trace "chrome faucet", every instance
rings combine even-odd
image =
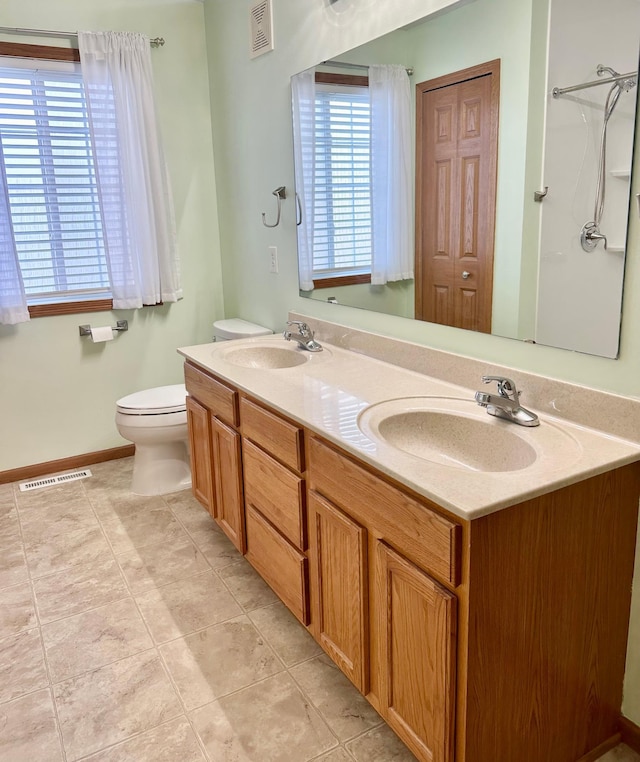
[[[498,395],[479,391],[475,392],[475,400],[481,406],[486,408],[488,414],[510,421],[519,425],[531,427],[538,426],[540,422],[538,416],[520,405],[519,400],[521,392],[517,390],[515,383],[507,378],[495,376],[483,376],[482,381],[487,384],[493,381],[497,382]]]
[[[314,333],[305,322],[297,321],[287,321],[287,326],[297,326],[298,331],[294,332],[286,329],[283,333],[284,338],[288,341],[292,340],[297,341],[301,348],[311,352],[319,352],[324,349],[318,342],[314,340]]]

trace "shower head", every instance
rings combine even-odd
[[[616,86],[618,86],[620,90],[627,92],[637,85],[637,76],[632,76],[616,80]],[[612,77],[624,77],[618,72],[610,67],[599,64],[597,67],[596,72],[598,76],[603,76],[604,74],[608,74]]]

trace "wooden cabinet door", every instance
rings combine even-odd
[[[194,495],[213,516],[215,514],[214,491],[210,429],[209,419],[210,415],[208,410],[188,395],[186,403],[190,448],[192,483],[192,491]]]
[[[416,121],[416,163],[417,179],[416,210],[416,318],[487,333],[491,331],[497,152],[498,140],[499,61],[492,61],[417,85]]]
[[[215,489],[216,519],[225,533],[240,552],[244,554],[246,545],[245,532],[245,520],[242,482],[241,449],[241,439],[239,434],[216,418],[211,416],[211,430],[212,452],[215,465]]]
[[[376,547],[376,608],[378,612],[379,673],[381,712],[389,724],[420,759],[436,762],[450,762],[453,758],[453,727],[455,676],[456,597],[384,543],[379,541]]]
[[[308,528],[309,534],[310,583],[312,600],[312,614],[313,632],[319,643],[363,694],[368,692],[369,672],[368,647],[367,536],[366,530],[333,505],[316,493],[310,492]]]

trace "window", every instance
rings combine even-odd
[[[110,297],[99,204],[82,78],[78,64],[55,65],[48,62],[41,68],[19,66],[0,58],[0,154],[4,161],[12,224],[20,268],[29,305],[74,301]]]
[[[0,55],[17,57],[0,61],[0,263],[8,275],[0,284],[0,322],[12,324],[27,321],[32,314],[51,314],[110,309],[133,309],[182,299],[171,190],[156,115],[149,37],[136,32],[78,32],[80,51],[25,45],[0,44]],[[79,63],[82,54],[82,79],[78,67],[69,67],[69,61]]]
[[[316,74],[313,260],[314,287],[319,288],[342,284],[370,281],[372,240],[371,147],[371,111],[367,78]],[[342,81],[329,83],[326,79]]]

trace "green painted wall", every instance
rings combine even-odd
[[[99,29],[131,30],[166,38],[166,47],[152,51],[160,120],[173,187],[184,293],[182,302],[157,308],[32,319],[29,323],[0,329],[0,471],[126,444],[114,426],[115,400],[125,394],[149,387],[182,381],[182,364],[175,347],[203,342],[212,338],[211,322],[223,314],[223,308],[207,64],[202,3],[176,0],[101,0],[100,4],[78,0],[2,0],[1,24],[8,26],[56,30]],[[106,344],[94,345],[78,336],[78,324],[107,325],[125,317],[129,322],[129,331]],[[3,35],[1,39],[54,45],[69,44],[60,40]]]

